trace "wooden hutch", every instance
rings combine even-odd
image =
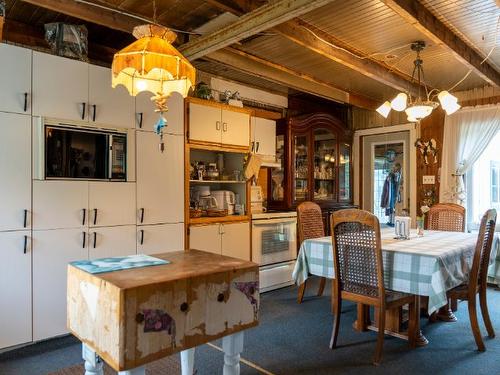
[[[268,188],[268,209],[285,210],[294,210],[302,201],[313,201],[320,205],[324,214],[326,232],[329,232],[329,214],[333,211],[340,209],[353,207],[352,192],[353,181],[351,153],[352,143],[352,133],[345,124],[331,114],[325,113],[314,113],[281,120],[277,125],[277,160],[281,163],[282,169],[273,169],[269,175]]]

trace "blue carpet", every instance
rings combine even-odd
[[[325,290],[325,297],[314,297],[317,287],[315,280],[310,280],[304,301],[300,306],[296,302],[296,288],[292,287],[270,292],[262,295],[260,326],[246,332],[243,358],[274,374],[416,374],[430,373],[435,374],[500,374],[500,338],[494,339],[485,338],[486,352],[478,353],[470,328],[466,303],[460,303],[457,315],[459,321],[455,323],[428,323],[426,318],[421,319],[422,330],[431,343],[426,347],[410,350],[406,342],[395,338],[386,337],[382,364],[378,368],[371,364],[377,335],[373,332],[357,333],[351,328],[356,315],[355,304],[344,303],[338,342],[339,348],[333,351],[328,348],[332,324],[330,309],[329,289]],[[82,362],[80,344],[72,336],[41,343],[0,355],[0,375],[31,375],[44,374]],[[195,366],[198,375],[222,374],[223,354],[210,346],[204,345],[196,349]],[[500,335],[500,290],[490,289],[488,295],[490,313],[496,333]],[[241,364],[241,374],[259,374],[254,368]],[[480,320],[481,331],[486,335],[484,327]],[[214,345],[221,346],[220,340]]]

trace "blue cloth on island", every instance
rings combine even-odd
[[[170,262],[168,261],[142,254],[134,255],[118,257],[111,257],[88,260],[73,261],[70,264],[86,272],[93,274],[123,270],[144,267],[169,264]]]

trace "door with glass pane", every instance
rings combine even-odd
[[[295,183],[293,191],[293,202],[299,202],[309,200],[309,136],[306,134],[295,134],[293,140],[294,172],[295,174],[294,179]]]
[[[314,149],[313,162],[313,166],[314,170],[313,174],[314,194],[313,199],[316,201],[336,201],[336,175],[335,170],[337,159],[337,140],[335,134],[329,130],[320,128],[313,131],[313,145]]]

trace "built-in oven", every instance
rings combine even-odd
[[[77,179],[100,180],[112,180],[125,181],[127,176],[127,133],[97,129],[93,129],[60,125],[45,125],[43,129],[44,153],[43,171],[45,179]]]

